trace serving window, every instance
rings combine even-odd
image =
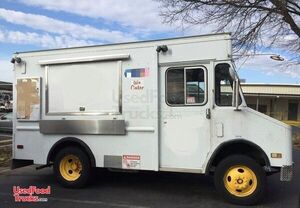
[[[46,114],[59,114],[63,115],[76,114],[120,114],[120,75],[121,65],[119,61],[108,61],[106,62],[78,63],[54,65],[46,66],[47,81],[46,86]]]

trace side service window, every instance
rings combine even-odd
[[[206,85],[205,72],[203,68],[194,67],[192,68],[171,68],[167,70],[166,77],[166,100],[169,105],[200,105],[205,103],[206,99]]]

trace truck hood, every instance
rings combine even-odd
[[[286,124],[268,116],[252,109],[247,107],[242,109],[242,117],[240,121],[242,126],[242,131],[247,137],[250,141],[254,141],[263,148],[270,160],[271,166],[275,166],[292,165],[292,127]],[[284,156],[280,159],[270,157],[271,153],[280,153]]]

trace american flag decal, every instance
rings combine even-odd
[[[149,68],[138,68],[136,69],[126,69],[124,73],[125,77],[128,78],[142,77],[146,77],[149,76]]]

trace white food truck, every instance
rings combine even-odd
[[[233,63],[230,34],[218,34],[138,42],[15,53],[12,59],[14,66],[14,99],[13,168],[37,163],[39,168],[53,166],[54,173],[59,183],[66,187],[75,188],[86,186],[93,167],[115,169],[182,172],[212,175],[217,189],[225,199],[237,204],[255,204],[261,199],[265,190],[266,176],[280,171],[280,181],[291,181],[293,170],[291,128],[285,124],[247,107]]]

